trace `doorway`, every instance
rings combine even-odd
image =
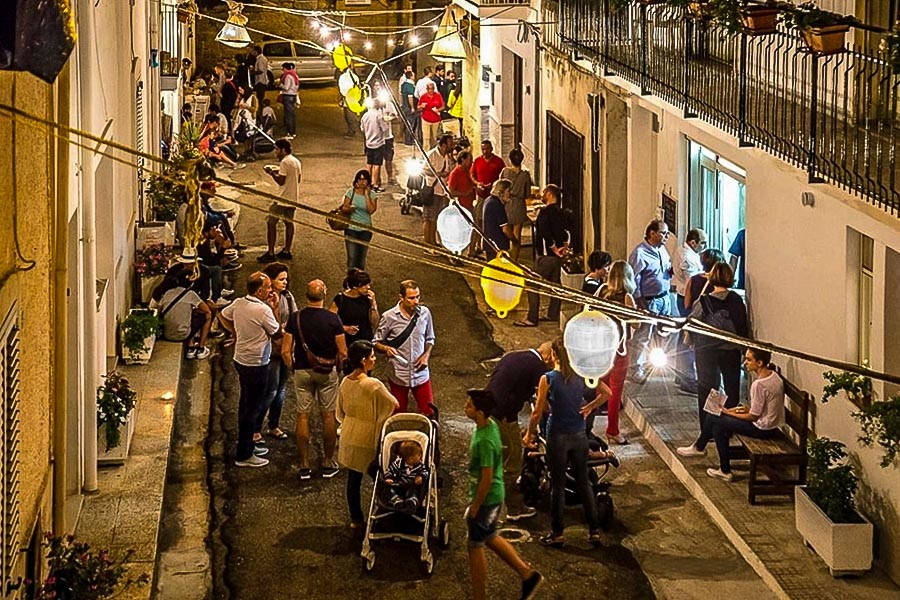
[[[523,137],[523,101],[524,81],[523,77],[524,65],[524,60],[520,55],[513,54],[513,90],[515,90],[513,97],[514,101],[513,112],[513,148],[520,147]]]
[[[547,175],[546,182],[559,185],[562,191],[561,207],[566,214],[567,220],[567,228],[570,234],[570,245],[574,252],[583,251],[583,182],[584,160],[584,136],[568,126],[554,114],[547,112]]]
[[[719,249],[727,255],[739,231],[744,228],[746,193],[746,171],[692,140],[687,139],[690,169],[689,178],[689,196],[690,200],[688,222],[690,228],[701,228],[706,231],[708,238],[708,247]]]

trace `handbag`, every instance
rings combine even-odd
[[[302,324],[300,320],[300,316],[301,310],[294,313],[296,321],[296,328],[301,345],[306,355],[309,366],[315,373],[324,374],[330,374],[334,368],[338,365],[337,359],[324,359],[315,355],[305,342],[302,330]]]
[[[347,229],[349,222],[348,216],[344,214],[342,209],[343,203],[329,212],[325,219],[327,224],[332,230],[341,231]]]

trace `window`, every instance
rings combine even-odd
[[[688,222],[690,228],[703,228],[707,234],[709,248],[722,250],[727,259],[729,250],[739,231],[744,228],[746,188],[745,184],[746,174],[745,170],[692,140],[688,140],[689,173],[688,182],[688,193],[690,201]]]
[[[874,240],[859,233],[859,267],[857,297],[858,310],[857,317],[857,363],[861,365],[871,365],[871,338],[873,313],[874,253]]]
[[[275,57],[280,58],[288,57],[289,58],[293,57],[293,53],[290,42],[270,42],[263,45],[263,51],[264,55],[271,58]]]
[[[16,570],[19,551],[20,524],[19,517],[19,437],[20,425],[19,402],[20,365],[19,354],[19,330],[16,309],[13,307],[0,328],[0,412],[3,418],[3,424],[0,428],[0,455],[2,462],[0,474],[0,536],[2,543],[0,550],[0,575],[5,589],[10,583],[16,584],[19,578]]]

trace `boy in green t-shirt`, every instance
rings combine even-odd
[[[477,425],[470,444],[469,477],[469,506],[466,512],[466,519],[468,530],[468,551],[474,600],[483,600],[486,596],[487,563],[484,548],[485,544],[519,574],[522,581],[522,600],[530,600],[543,581],[543,576],[524,561],[508,541],[497,535],[496,529],[504,497],[502,445],[498,425],[490,416],[494,408],[494,397],[490,390],[469,390],[464,414]]]

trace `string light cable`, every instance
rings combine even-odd
[[[692,318],[678,318],[659,315],[639,309],[633,309],[543,280],[525,276],[525,289],[543,296],[579,303],[608,314],[626,323],[650,324],[659,328],[664,335],[684,330],[740,345],[762,348],[774,353],[834,368],[891,383],[900,384],[900,376],[778,345],[767,341],[745,338],[723,330],[718,330]],[[133,157],[142,157],[156,165],[166,166],[172,164],[157,156],[136,150],[128,146],[34,115],[16,107],[0,102],[0,114],[15,121],[24,122],[43,132],[136,169]],[[438,256],[446,258],[453,257],[462,262],[462,267],[446,263],[434,257],[425,257],[417,253],[398,252],[396,248],[370,242],[368,246],[417,262],[470,277],[483,277],[478,269],[486,265],[482,261],[454,255],[444,250],[438,250]],[[293,206],[303,212],[322,218],[331,215],[328,211],[297,203],[289,202],[277,195],[216,177],[217,183],[266,200],[273,200]],[[390,231],[355,223],[354,226],[377,233],[384,238],[421,249],[421,242]],[[227,198],[217,193],[215,197],[221,197],[254,211],[276,216],[270,209],[257,206],[247,200]],[[293,223],[343,239],[343,234],[294,217]],[[71,136],[97,142],[95,146],[73,140]],[[150,174],[165,177],[165,173],[147,167]],[[497,271],[519,276],[520,274],[495,267]],[[129,157],[124,159],[117,152]]]

